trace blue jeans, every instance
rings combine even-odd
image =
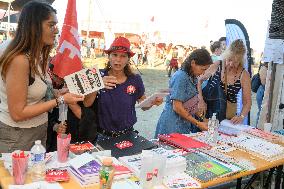
[[[262,102],[264,94],[265,88],[265,86],[261,85],[260,85],[257,91],[256,96],[257,103],[258,107],[258,111],[257,116],[256,124],[258,124],[259,116],[261,109]]]

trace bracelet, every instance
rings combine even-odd
[[[197,120],[196,121],[195,125],[198,126],[198,124],[201,122]]]
[[[246,117],[242,114],[238,115],[243,119]]]
[[[58,96],[60,97],[56,98],[56,102],[58,108],[59,105],[66,103],[64,101],[64,97],[62,96]]]

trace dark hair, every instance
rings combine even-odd
[[[128,62],[124,68],[124,72],[127,77],[135,75],[135,74],[132,69],[129,62]],[[110,61],[108,61],[106,65],[105,70],[108,72],[111,68]]]
[[[221,46],[221,42],[220,41],[216,41],[214,42],[210,45],[210,49],[212,53],[214,53],[216,49],[220,48]]]
[[[24,5],[19,18],[18,25],[14,39],[10,43],[0,58],[1,74],[2,78],[5,78],[7,70],[12,60],[17,56],[21,54],[29,53],[29,65],[31,72],[37,75],[41,75],[37,67],[40,66],[42,70],[41,70],[45,75],[46,66],[47,68],[49,54],[52,48],[52,45],[46,45],[42,48],[43,45],[41,40],[42,38],[42,25],[43,21],[48,20],[52,12],[56,14],[56,10],[50,5],[44,2],[32,1]],[[39,61],[42,57],[42,64],[38,65],[37,59]]]
[[[208,65],[213,63],[209,52],[205,49],[196,49],[185,59],[181,66],[181,68],[184,72],[185,71],[191,75],[192,75],[191,64],[192,61],[194,60],[197,65],[204,66]]]
[[[220,37],[219,39],[220,43],[222,41],[226,41],[226,37]]]

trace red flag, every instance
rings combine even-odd
[[[76,6],[76,0],[68,0],[68,3],[65,16],[64,23],[62,28],[62,32],[59,41],[59,45],[57,49],[57,53],[52,62],[54,66],[53,70],[56,75],[62,78],[63,78],[68,75],[81,70],[83,68],[82,66],[80,48],[80,43],[78,31],[77,17]]]

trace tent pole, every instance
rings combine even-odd
[[[10,39],[10,11],[11,5],[11,1],[9,1],[8,6],[8,22],[7,35],[7,39]]]
[[[270,123],[274,122],[273,121],[271,116],[273,96],[272,97],[273,93],[275,80],[276,70],[276,64],[272,62],[271,83],[269,93],[270,93],[269,96],[268,110],[271,110],[269,111],[268,112],[267,116],[267,121]]]

